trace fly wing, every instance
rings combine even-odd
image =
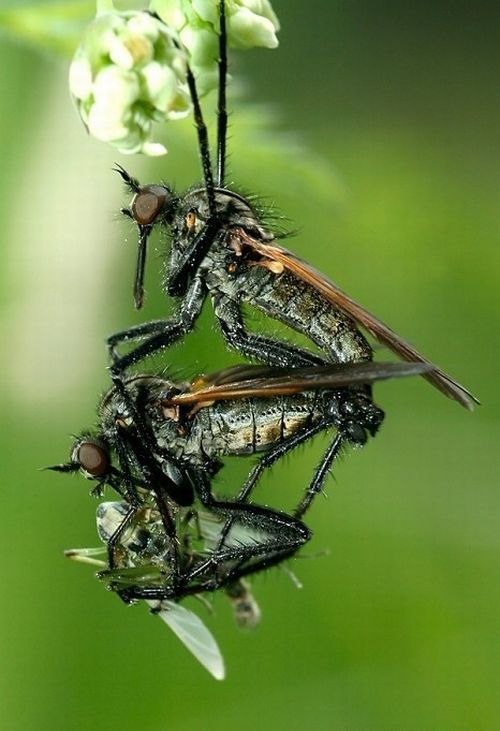
[[[286,369],[265,365],[239,364],[222,369],[211,374],[204,374],[194,379],[191,383],[191,391],[203,390],[208,387],[221,385],[229,383],[236,383],[260,377],[264,378],[267,376],[271,377],[279,374]]]
[[[215,679],[222,681],[225,677],[225,670],[224,661],[220,650],[213,636],[201,620],[195,614],[176,603],[166,600],[162,600],[158,615],[172,630],[186,647]],[[158,601],[146,601],[155,611],[158,607]]]
[[[469,410],[473,410],[475,403],[480,403],[472,394],[437,366],[423,356],[408,343],[401,338],[389,327],[379,320],[350,297],[329,279],[288,250],[282,247],[262,243],[250,236],[240,228],[237,235],[242,242],[264,257],[278,263],[283,268],[293,272],[296,276],[316,289],[322,296],[363,327],[376,339],[406,361],[424,363],[431,367],[423,376],[440,391]]]
[[[184,405],[193,404],[198,405],[209,404],[219,400],[240,399],[255,397],[269,397],[294,394],[309,390],[332,389],[359,384],[367,384],[391,378],[425,374],[432,367],[427,363],[360,362],[292,369],[255,366],[256,378],[213,385],[172,396],[168,401],[169,404]],[[251,374],[252,366],[247,366],[246,373]],[[265,369],[265,375],[261,374]]]

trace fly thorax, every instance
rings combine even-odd
[[[205,188],[198,188],[190,191],[180,199],[171,226],[172,240],[170,260],[169,266],[174,268],[186,250],[212,217],[208,196]],[[222,236],[218,238],[224,238],[224,232],[232,228],[239,228],[264,241],[268,241],[273,238],[272,234],[267,230],[260,220],[258,214],[248,200],[236,193],[225,189],[215,189],[215,210]]]
[[[200,447],[200,435],[194,427],[192,419],[183,419],[176,411],[168,406],[160,406],[161,415],[155,420],[153,425],[156,441],[159,449],[181,463],[191,466],[203,466],[203,457]]]
[[[172,389],[172,384],[164,379],[157,376],[146,374],[137,374],[124,381],[122,390],[114,386],[103,397],[99,406],[98,411],[101,421],[103,433],[114,431],[117,425],[126,428],[134,426],[134,411],[139,413],[148,421],[150,411],[155,409],[155,405],[161,396]]]

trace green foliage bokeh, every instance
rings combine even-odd
[[[215,600],[215,616],[205,618],[225,654],[229,678],[220,685],[210,678],[160,622],[148,617],[144,607],[125,608],[92,577],[91,571],[63,560],[62,549],[96,544],[94,507],[83,481],[36,470],[66,458],[73,434],[93,423],[98,394],[107,386],[104,336],[141,319],[160,317],[171,310],[159,287],[161,239],[148,264],[149,297],[141,315],[133,313],[131,291],[135,246],[134,230],[113,213],[125,202],[118,180],[109,170],[116,159],[144,181],[166,179],[183,189],[199,177],[194,133],[189,123],[165,131],[169,156],[155,162],[123,158],[85,135],[67,94],[65,53],[71,29],[22,24],[12,7],[1,10],[0,62],[3,71],[0,101],[2,261],[0,280],[3,351],[1,438],[3,597],[0,612],[1,728],[12,730],[217,729],[346,729],[350,731],[489,730],[500,728],[498,695],[499,535],[498,474],[499,412],[498,366],[500,137],[498,22],[488,5],[343,3],[274,0],[283,26],[279,50],[245,53],[231,60],[239,102],[231,101],[230,172],[243,190],[255,191],[280,209],[297,236],[287,244],[332,278],[478,395],[484,404],[471,416],[421,381],[382,384],[375,396],[388,415],[380,435],[362,451],[348,454],[308,518],[315,534],[309,553],[325,554],[291,565],[305,587],[298,591],[282,571],[258,577],[253,586],[263,612],[262,626],[251,635],[237,631],[223,597]],[[196,331],[168,355],[174,372],[190,373],[227,364],[228,358],[208,307]],[[289,501],[288,486],[305,484],[326,443],[320,439],[277,467],[258,493],[259,500]],[[230,493],[249,466],[244,460],[230,465],[218,487]],[[90,4],[64,4],[78,26]],[[38,19],[51,16],[50,6],[38,3]]]

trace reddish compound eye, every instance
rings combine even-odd
[[[136,195],[133,200],[131,208],[132,215],[135,221],[140,225],[152,225],[165,208],[166,203],[171,197],[171,193],[167,188],[157,185],[146,185]]]
[[[109,460],[109,455],[102,446],[94,442],[88,441],[82,441],[76,449],[75,459],[79,464],[82,470],[92,477],[103,477],[109,470],[110,465]]]

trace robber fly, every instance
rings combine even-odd
[[[150,354],[170,345],[191,330],[208,293],[227,344],[245,356],[276,366],[296,368],[317,365],[322,359],[289,343],[247,332],[242,318],[241,305],[247,303],[308,337],[321,351],[326,361],[336,363],[371,361],[373,353],[359,326],[406,361],[427,364],[423,377],[444,394],[470,410],[476,400],[468,391],[419,353],[386,325],[353,300],[335,284],[302,260],[276,243],[277,237],[263,221],[250,201],[225,185],[225,171],[227,119],[226,102],[227,38],[226,32],[225,2],[221,0],[219,7],[220,26],[219,43],[219,83],[217,117],[217,166],[214,176],[206,128],[193,75],[188,67],[187,80],[192,100],[204,181],[180,196],[167,185],[141,185],[120,166],[116,168],[133,195],[131,207],[121,210],[138,225],[139,237],[134,293],[136,308],[142,307],[144,268],[148,238],[155,227],[166,227],[171,235],[170,258],[166,265],[165,288],[169,295],[182,297],[177,314],[172,319],[148,322],[114,334],[107,341],[113,361],[112,372],[116,381],[131,366]],[[125,355],[118,355],[117,346],[124,342],[146,340]]]
[[[107,393],[100,404],[98,434],[79,437],[73,448],[69,463],[51,468],[64,472],[82,471],[86,477],[97,481],[96,494],[101,494],[104,485],[109,484],[127,501],[128,508],[116,530],[107,540],[110,569],[115,569],[119,561],[118,550],[126,531],[144,508],[144,495],[157,506],[168,545],[169,585],[126,588],[120,594],[126,599],[177,599],[192,593],[227,587],[246,575],[279,563],[291,556],[309,540],[311,533],[301,518],[322,486],[331,464],[345,443],[364,444],[368,434],[375,434],[382,419],[382,414],[364,391],[354,392],[350,387],[392,377],[420,374],[428,367],[424,364],[384,363],[365,362],[294,369],[281,369],[268,366],[235,366],[208,376],[198,377],[188,384],[177,384],[155,375],[133,375]],[[335,429],[335,435],[293,515],[246,502],[265,470],[286,454],[319,432],[329,428]],[[207,559],[187,568],[183,565],[175,516],[178,510],[193,505],[196,499],[212,514],[226,521],[215,546]],[[222,467],[221,459],[227,456],[261,453],[265,453],[253,468],[233,501],[220,501],[214,497],[211,487],[212,478]],[[249,533],[248,539],[227,540],[233,528],[243,528]]]

